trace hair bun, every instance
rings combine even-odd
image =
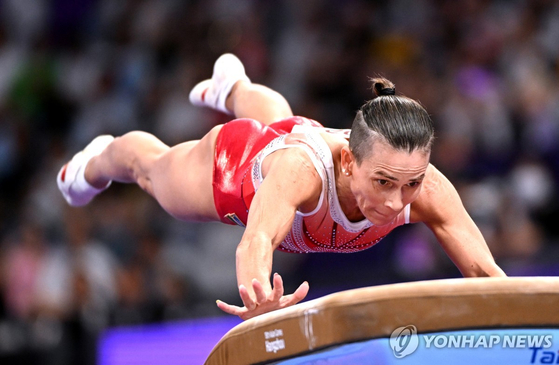
[[[395,95],[395,88],[394,84],[390,81],[384,78],[374,78],[370,80],[373,84],[373,89],[376,95],[379,96],[386,96]]]

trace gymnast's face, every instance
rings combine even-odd
[[[380,226],[390,223],[404,208],[418,197],[429,162],[430,152],[422,150],[416,150],[411,153],[395,149],[385,142],[377,141],[374,145],[372,152],[358,165],[350,151],[346,149],[346,165],[349,172],[350,189],[356,201],[357,207],[363,215],[374,224]]]

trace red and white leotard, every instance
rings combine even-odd
[[[336,189],[333,157],[329,148],[320,133],[342,133],[348,138],[349,130],[335,131],[324,128],[317,122],[302,117],[293,117],[268,126],[249,119],[234,120],[225,125],[239,137],[243,136],[243,143],[238,143],[236,138],[226,138],[225,142],[218,136],[214,169],[214,198],[217,210],[225,223],[246,225],[250,204],[263,179],[261,168],[264,158],[277,150],[289,148],[302,148],[310,157],[323,182],[323,189],[317,206],[312,212],[306,213],[297,212],[291,229],[278,249],[283,251],[300,253],[317,252],[327,252],[346,253],[360,251],[371,247],[377,243],[395,228],[409,222],[410,206],[406,206],[402,212],[389,224],[382,226],[376,226],[366,219],[358,222],[352,222],[347,219],[340,206]],[[236,149],[238,153],[236,157],[231,152]],[[267,140],[266,146],[259,146]]]

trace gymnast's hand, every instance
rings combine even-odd
[[[259,280],[253,279],[252,284],[252,288],[256,296],[256,301],[251,297],[247,289],[244,285],[239,285],[239,293],[245,307],[234,306],[218,300],[216,305],[226,313],[239,316],[241,319],[246,320],[264,313],[291,306],[305,298],[309,290],[309,285],[306,281],[301,284],[293,294],[284,296],[284,291],[282,278],[279,274],[275,273],[273,277],[273,288],[271,293],[267,294]]]

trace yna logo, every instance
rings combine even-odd
[[[406,325],[408,326],[397,327],[392,333],[390,339],[390,345],[396,358],[402,358],[407,356],[411,354],[416,351],[419,345],[419,339],[417,333],[417,328],[413,325]]]

